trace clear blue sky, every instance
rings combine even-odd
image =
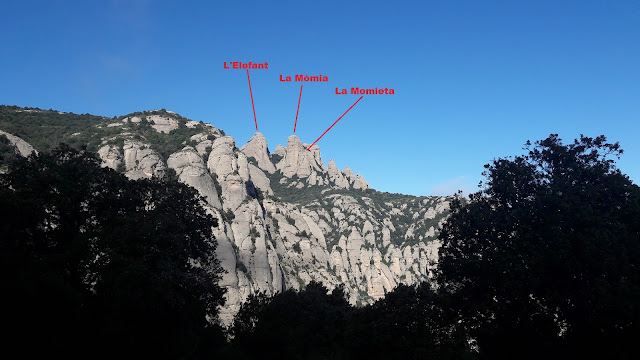
[[[494,158],[518,154],[526,140],[536,141],[556,132],[568,142],[582,133],[589,136],[603,135],[621,143],[626,153],[618,166],[638,184],[640,176],[640,1],[317,1],[194,2],[188,1],[0,1],[0,103],[110,116],[151,109],[167,108],[192,119],[210,122],[235,138],[240,148],[255,132],[246,72],[223,69],[223,61],[268,61],[269,69],[250,72],[259,129],[267,138],[272,150],[292,133],[300,83],[279,83],[279,74],[328,75],[329,83],[305,83],[296,134],[305,142],[311,143],[359,98],[355,95],[334,95],[335,87],[393,87],[396,95],[366,96],[318,143],[325,164],[333,157],[340,168],[348,166],[365,177],[377,190],[421,195],[453,193],[457,187],[474,191],[485,163]]]

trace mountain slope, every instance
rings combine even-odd
[[[258,132],[239,150],[233,138],[211,125],[193,121],[164,110],[141,112],[115,118],[60,113],[55,111],[2,106],[0,110],[0,130],[29,142],[40,152],[55,146],[52,138],[79,146],[83,144],[100,155],[103,166],[125,173],[131,179],[171,176],[197,189],[204,197],[207,210],[219,219],[220,225],[214,232],[219,243],[217,253],[226,272],[220,283],[227,291],[227,302],[221,314],[222,321],[228,322],[249,294],[261,291],[271,294],[287,288],[300,288],[312,280],[320,281],[330,288],[343,284],[350,301],[355,304],[370,303],[401,283],[414,283],[428,279],[437,261],[437,233],[446,216],[450,199],[445,197],[417,197],[377,192],[360,175],[347,168],[340,172],[332,159],[326,167],[316,146],[309,151],[294,134],[288,138],[286,147],[279,145],[270,154],[265,137]]]

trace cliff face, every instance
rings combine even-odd
[[[205,197],[207,210],[219,220],[220,226],[214,231],[218,242],[217,253],[225,272],[219,284],[227,289],[227,302],[221,313],[222,322],[229,323],[241,304],[249,294],[261,291],[271,294],[287,288],[300,288],[312,280],[320,281],[330,288],[343,284],[350,301],[355,304],[369,303],[381,297],[400,283],[414,283],[430,279],[438,258],[437,232],[445,218],[450,199],[443,197],[414,197],[373,191],[363,177],[347,168],[340,172],[332,159],[326,167],[316,146],[309,151],[296,136],[289,136],[286,147],[278,145],[271,155],[266,140],[259,132],[239,150],[234,139],[212,126],[191,121],[169,112],[153,112],[149,115],[133,115],[96,125],[96,129],[109,129],[109,136],[104,136],[97,150],[104,166],[124,172],[131,179],[158,177],[174,171],[178,180],[197,189]],[[179,135],[183,140],[178,146],[168,147]],[[156,136],[162,136],[165,142],[159,144]]]

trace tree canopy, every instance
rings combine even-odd
[[[583,137],[565,145],[556,134],[545,139],[526,146],[524,155],[497,159],[486,165],[485,180],[480,190],[466,198],[452,198],[451,213],[438,237],[442,242],[436,280],[413,286],[400,285],[370,306],[353,307],[346,301],[343,287],[330,292],[322,284],[313,282],[300,292],[290,289],[269,298],[263,294],[252,295],[242,306],[229,333],[232,342],[225,342],[220,328],[205,318],[214,319],[224,292],[216,285],[222,270],[214,256],[215,242],[210,229],[218,224],[200,205],[203,201],[192,188],[169,180],[130,181],[111,170],[101,168],[95,156],[62,146],[52,152],[12,162],[8,173],[0,175],[0,285],[4,292],[0,309],[11,350],[22,344],[40,345],[20,349],[26,356],[36,351],[94,357],[130,357],[189,358],[221,355],[237,358],[281,357],[294,359],[411,358],[461,359],[466,358],[510,359],[519,358],[633,358],[640,331],[640,189],[614,165],[623,150],[603,137]]]
[[[453,201],[451,214],[440,235],[442,242],[438,280],[446,291],[458,297],[458,304],[465,304],[456,309],[461,324],[472,339],[476,341],[481,355],[490,358],[519,358],[553,354],[576,355],[580,353],[608,358],[618,357],[631,350],[639,335],[640,293],[640,189],[615,167],[615,158],[622,154],[619,144],[607,143],[604,136],[593,138],[583,137],[565,146],[556,134],[527,147],[526,155],[498,159],[485,166],[486,181],[481,191],[471,195],[466,203],[459,200]]]
[[[77,355],[90,348],[90,357],[132,356],[191,357],[205,350],[215,324],[206,320],[216,318],[217,308],[223,301],[223,291],[217,284],[221,269],[214,252],[216,243],[211,230],[218,222],[201,207],[202,200],[193,189],[179,183],[156,180],[128,181],[123,175],[100,167],[98,159],[88,153],[61,146],[51,152],[21,160],[13,164],[7,174],[0,175],[0,234],[0,285],[3,290],[2,325],[10,336],[12,346],[27,343],[32,345],[18,349],[24,354],[34,351]]]
[[[344,296],[343,288],[336,288],[329,295],[326,287],[316,282],[311,282],[300,292],[290,289],[270,298],[262,294],[252,295],[241,308],[234,322],[233,331],[235,346],[248,358],[255,358],[263,356],[292,359],[327,358],[344,358],[344,341],[345,315],[350,307]]]
[[[253,295],[242,305],[232,328],[234,355],[239,358],[334,359],[388,359],[392,358],[413,359],[460,359],[471,358],[471,353],[466,345],[466,338],[457,333],[450,325],[449,312],[445,310],[445,297],[440,297],[427,282],[416,286],[401,285],[370,306],[353,307],[346,301],[343,288],[339,287],[330,292],[320,283],[312,282],[299,292],[291,289],[270,297],[261,294]]]

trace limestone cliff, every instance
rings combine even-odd
[[[286,147],[279,145],[270,154],[266,138],[258,132],[239,150],[234,139],[212,125],[191,121],[171,112],[154,111],[131,114],[118,119],[100,118],[96,124],[69,135],[101,138],[102,142],[96,149],[104,166],[122,172],[131,179],[169,176],[174,172],[178,180],[195,188],[205,198],[207,211],[219,219],[220,226],[214,230],[218,243],[217,254],[225,271],[220,283],[226,290],[227,302],[221,312],[222,322],[229,323],[241,304],[249,294],[261,291],[271,294],[290,288],[300,288],[312,280],[320,281],[330,288],[343,284],[350,301],[355,304],[371,303],[401,283],[414,283],[430,279],[438,258],[437,234],[446,216],[450,199],[443,197],[419,197],[382,193],[372,190],[364,178],[347,167],[341,172],[333,159],[325,166],[317,146],[308,151],[298,137],[293,135],[288,138]],[[25,153],[31,149],[22,144]]]
[[[20,155],[24,157],[28,156],[33,152],[37,153],[33,146],[25,141],[21,138],[0,130],[0,135],[4,135],[15,148],[15,151]]]

